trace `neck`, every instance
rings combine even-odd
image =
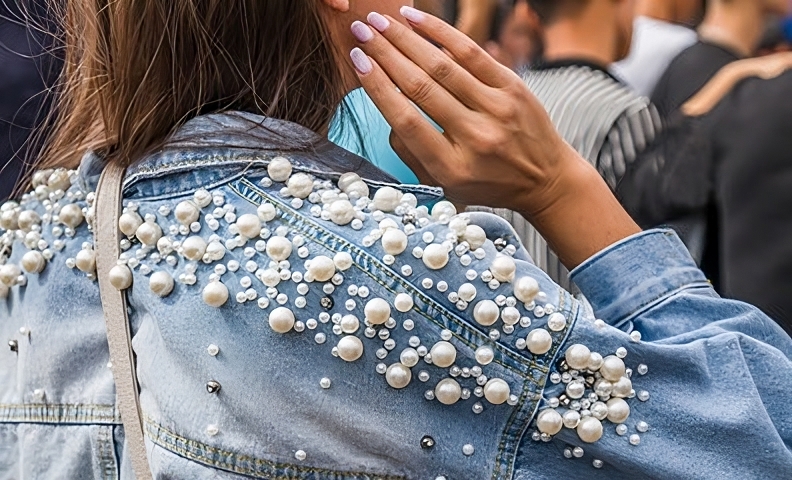
[[[734,0],[730,2],[716,2],[708,11],[703,22],[699,28],[699,34],[702,39],[733,49],[743,56],[750,56],[756,48],[763,32],[764,24],[764,13],[758,1],[754,0]]]
[[[673,6],[670,2],[654,0],[640,0],[636,7],[636,15],[652,18],[654,19],[671,23],[677,21]]]
[[[575,19],[573,20],[561,20],[545,28],[544,35],[545,46],[544,57],[546,61],[555,61],[569,59],[585,59],[602,66],[607,67],[615,61],[617,47],[615,39],[616,35],[612,30],[614,26],[605,22],[598,24],[594,22],[589,23],[583,19]]]

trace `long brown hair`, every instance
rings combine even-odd
[[[66,0],[53,2],[53,9],[62,20],[65,65],[56,99],[56,114],[38,167],[74,166],[88,149],[101,152],[110,160],[128,165],[159,146],[176,127],[198,114],[234,109],[251,112],[295,122],[318,132],[324,132],[344,95],[343,74],[336,62],[336,54],[320,11],[320,2],[313,0]]]

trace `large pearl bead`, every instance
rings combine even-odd
[[[296,198],[303,199],[307,198],[313,192],[313,179],[308,175],[304,173],[296,173],[289,178],[287,184],[287,188],[290,195]]]
[[[14,209],[15,210],[9,210],[3,211],[0,217],[0,228],[7,230],[14,230],[18,228],[18,220],[19,214],[18,210]]]
[[[85,273],[94,273],[96,269],[96,254],[94,250],[90,248],[80,250],[75,257],[75,264],[77,268],[81,271]]]
[[[521,316],[518,308],[506,306],[503,310],[501,314],[501,319],[505,325],[516,325],[519,321]]]
[[[42,272],[46,265],[46,260],[40,252],[36,251],[28,251],[22,258],[20,263],[23,269],[27,272],[36,274]]]
[[[206,241],[202,237],[196,236],[191,236],[184,240],[182,244],[182,252],[184,257],[192,261],[198,261],[202,259],[206,251],[207,245]]]
[[[476,322],[483,326],[491,326],[497,321],[500,315],[500,310],[497,304],[491,300],[482,300],[475,305],[473,315]]]
[[[341,175],[337,183],[338,188],[343,192],[347,192],[348,187],[357,182],[362,181],[362,178],[356,173],[352,172],[348,172]]]
[[[287,238],[279,236],[274,236],[266,243],[266,253],[273,261],[280,262],[287,259],[291,255],[293,246],[291,242]]]
[[[568,383],[565,390],[567,395],[568,396],[573,399],[578,399],[582,398],[585,393],[585,384],[581,381],[573,381]]]
[[[510,395],[510,388],[507,382],[499,378],[493,378],[486,383],[483,390],[485,398],[493,405],[499,405],[505,403],[508,399]]]
[[[257,276],[265,286],[272,288],[277,286],[281,281],[279,273],[275,269],[270,268],[263,270],[259,275],[257,272]]]
[[[214,307],[220,307],[226,303],[229,297],[229,292],[227,287],[222,282],[215,280],[206,285],[202,293],[203,300],[208,305]]]
[[[75,229],[83,222],[84,218],[81,208],[75,204],[69,204],[62,207],[58,215],[59,221],[70,228]]]
[[[624,376],[617,380],[613,385],[612,394],[613,397],[624,398],[629,396],[632,390],[632,384],[630,379]]]
[[[341,200],[336,200],[331,203],[328,209],[331,221],[337,225],[344,226],[350,223],[355,217],[355,210],[351,203],[347,200],[339,199]]]
[[[411,295],[404,293],[399,293],[394,300],[394,306],[396,310],[402,313],[405,313],[412,309],[414,305],[413,299]]]
[[[133,284],[133,276],[128,266],[124,265],[116,265],[109,271],[108,276],[110,282],[113,287],[120,291],[128,289]]]
[[[373,208],[385,212],[393,212],[399,204],[403,196],[403,192],[391,187],[383,187],[375,192],[373,200]]]
[[[365,319],[372,325],[381,325],[387,322],[391,314],[391,308],[387,301],[381,298],[374,298],[367,302],[364,308]]]
[[[485,366],[490,364],[494,359],[494,352],[491,347],[487,346],[480,346],[475,352],[475,358],[477,362],[481,365]]]
[[[623,423],[629,418],[630,412],[630,408],[627,402],[620,398],[612,398],[607,403],[608,412],[607,417],[610,422],[617,424]]]
[[[516,266],[514,259],[512,257],[505,255],[498,255],[493,261],[490,267],[490,269],[495,279],[502,283],[510,282],[515,278]]]
[[[434,391],[436,400],[445,405],[452,405],[461,399],[461,387],[457,381],[451,378],[447,378],[440,381],[436,386]]]
[[[422,258],[424,264],[431,270],[438,270],[443,268],[448,264],[449,258],[449,254],[445,246],[441,244],[429,244],[424,250]]]
[[[348,362],[353,362],[359,359],[362,355],[364,350],[362,341],[356,336],[349,335],[344,337],[338,342],[337,349],[339,357]]]
[[[447,368],[454,364],[457,352],[455,347],[450,343],[446,341],[439,341],[432,347],[430,352],[433,364],[441,368]]]
[[[174,215],[178,222],[184,225],[188,226],[197,221],[200,215],[200,210],[194,202],[190,201],[183,201],[178,204],[174,210]]]
[[[589,348],[580,344],[575,344],[568,348],[565,354],[565,359],[569,367],[576,370],[583,370],[587,368],[589,364],[591,353]]]
[[[400,356],[400,360],[402,364],[408,367],[414,367],[420,361],[420,356],[415,348],[406,348],[401,352]]]
[[[351,268],[354,263],[352,256],[347,252],[339,252],[334,256],[333,261],[337,269],[338,270],[343,272]]]
[[[599,370],[603,363],[603,358],[600,354],[596,352],[592,352],[590,356],[587,368],[591,371],[595,372]]]
[[[360,323],[357,317],[353,315],[345,315],[341,320],[339,324],[343,333],[352,334],[356,332],[359,328]]]
[[[193,200],[199,208],[204,208],[208,206],[212,203],[212,196],[206,189],[202,188],[195,192],[193,196]]]
[[[542,355],[548,352],[552,346],[552,336],[545,330],[540,328],[532,331],[526,336],[526,347],[533,355]]]
[[[157,242],[162,236],[162,231],[159,225],[153,222],[145,222],[139,226],[135,234],[140,242],[147,246],[155,246]]]
[[[538,429],[541,433],[545,433],[549,435],[556,435],[562,428],[564,423],[561,415],[556,410],[549,408],[540,412],[537,417],[536,424]]]
[[[406,233],[397,229],[389,229],[382,235],[382,245],[385,253],[393,256],[399,255],[405,251],[408,245],[408,239]]]
[[[150,290],[159,297],[166,297],[173,291],[174,285],[174,278],[167,272],[163,271],[159,271],[152,274],[149,281]]]
[[[336,271],[335,263],[328,257],[320,255],[311,259],[307,271],[314,277],[315,281],[322,282],[328,281],[335,275]]]
[[[248,239],[253,239],[259,236],[261,232],[261,221],[257,215],[251,214],[244,214],[237,218],[236,224],[239,232],[242,236]]]
[[[599,370],[603,378],[614,383],[619,381],[619,379],[625,375],[626,369],[624,362],[618,357],[612,355],[605,358],[602,365]]]
[[[578,425],[580,421],[581,417],[580,413],[574,410],[569,410],[564,413],[563,418],[563,422],[564,426],[570,429],[575,429]]]
[[[134,212],[129,212],[121,215],[119,219],[119,230],[128,237],[131,237],[135,235],[138,228],[143,224],[143,220],[141,216]]]
[[[460,286],[458,290],[458,295],[463,301],[470,302],[474,300],[477,294],[477,289],[473,284],[469,283],[465,283]]]
[[[468,225],[465,230],[463,240],[468,243],[468,244],[472,250],[475,250],[482,247],[486,242],[487,238],[486,233],[483,228],[477,225]]]
[[[285,334],[293,328],[295,321],[294,313],[290,309],[283,307],[278,307],[269,314],[268,322],[273,331],[277,333]]]
[[[578,425],[576,430],[580,439],[584,442],[589,443],[593,443],[597,441],[602,437],[603,431],[602,423],[597,419],[593,417],[584,417]]]
[[[65,169],[59,168],[54,171],[50,176],[47,183],[50,189],[54,191],[57,190],[67,191],[71,185],[71,180],[69,171]]]
[[[20,213],[18,219],[18,225],[20,229],[26,232],[30,230],[33,226],[39,224],[41,220],[37,212],[30,210],[25,210]]]
[[[0,281],[5,285],[9,287],[14,286],[18,278],[22,273],[22,272],[18,265],[11,263],[0,267]]]
[[[531,277],[520,277],[514,285],[514,296],[520,301],[524,303],[531,303],[539,293],[540,287],[537,281]]]
[[[443,223],[449,222],[453,217],[457,215],[457,211],[455,206],[451,202],[447,201],[440,201],[432,207],[431,215],[434,220]]]
[[[387,383],[394,389],[402,389],[409,385],[412,376],[411,374],[411,370],[401,363],[395,363],[388,367],[385,375]]]
[[[269,177],[276,182],[285,182],[291,176],[293,168],[289,160],[283,157],[275,157],[270,162],[267,169]]]
[[[357,181],[352,184],[343,191],[351,198],[353,199],[360,198],[366,198],[369,196],[370,192],[368,185],[363,181]]]
[[[270,222],[276,217],[277,213],[276,207],[272,204],[267,202],[260,205],[257,209],[257,215],[260,220],[264,222]]]

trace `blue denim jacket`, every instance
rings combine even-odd
[[[791,478],[792,342],[774,322],[749,305],[718,298],[673,232],[654,230],[629,238],[588,260],[571,274],[595,311],[596,317],[534,266],[507,222],[488,214],[457,214],[436,188],[398,185],[371,165],[293,125],[243,114],[201,116],[187,124],[165,147],[128,170],[121,230],[127,234],[113,281],[128,293],[149,458],[155,479],[546,479],[563,478],[772,479]],[[93,259],[93,189],[103,163],[89,154],[77,172],[39,172],[34,192],[0,209],[5,262],[0,268],[0,331],[9,344],[0,357],[0,479],[132,479],[118,414]]]

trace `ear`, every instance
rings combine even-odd
[[[348,12],[350,8],[350,4],[349,0],[318,0],[325,4],[328,7],[339,12],[343,13]]]

